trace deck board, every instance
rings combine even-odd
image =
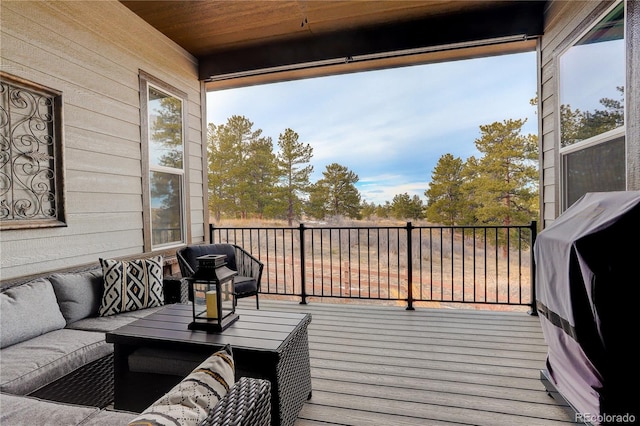
[[[313,394],[300,413],[296,426],[345,425],[478,425],[494,426],[533,425],[545,426],[574,424],[565,409],[547,394],[539,378],[539,370],[544,367],[547,349],[538,319],[523,312],[504,312],[424,308],[408,311],[401,306],[365,305],[314,302],[304,305],[290,301],[274,300],[264,296],[260,300],[261,310],[311,313],[309,339]],[[240,300],[239,307],[245,309],[254,308],[253,301]]]

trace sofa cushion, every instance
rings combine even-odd
[[[108,355],[113,352],[113,345],[106,343],[104,333],[81,331],[77,330],[61,329],[24,341],[3,349],[0,359],[0,391],[22,395],[26,395],[55,380],[66,375],[84,365]]]
[[[0,294],[0,349],[66,326],[66,321],[59,308],[54,291],[50,282],[46,279],[38,279],[7,290]]]
[[[145,309],[120,313],[116,315],[97,317],[92,317],[83,319],[70,324],[66,327],[69,329],[91,331],[108,332],[113,331],[120,327],[128,324],[136,320],[147,316],[163,308],[161,307],[154,307]]]
[[[63,316],[68,324],[72,323],[84,318],[97,316],[103,292],[103,286],[102,271],[98,269],[89,271],[77,273],[54,273],[48,278],[51,282]]]
[[[231,348],[228,344],[221,350],[210,356],[177,385],[130,422],[128,426],[155,425],[190,425],[199,424],[206,419],[209,412],[227,393],[234,382],[234,363]]]
[[[94,407],[80,406],[42,400],[30,397],[12,395],[0,393],[0,424],[5,425],[48,425],[52,426],[67,425],[77,425],[82,424],[90,418],[99,413],[99,409]]]
[[[127,261],[108,259],[100,259],[104,282],[104,290],[99,311],[100,316],[106,316],[118,313],[136,310],[163,305],[164,301],[163,286],[163,268],[161,255],[150,258]]]

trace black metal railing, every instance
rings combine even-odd
[[[531,307],[531,313],[535,314],[535,300],[533,246],[536,236],[536,222],[521,226],[414,226],[409,221],[405,226],[373,227],[308,227],[301,223],[298,227],[221,228],[210,224],[210,242],[215,243],[232,243],[242,246],[265,263],[261,288],[262,293],[301,297],[303,304],[310,297],[351,298],[406,302],[407,309],[413,309],[414,302],[489,304],[494,305],[522,305]]]

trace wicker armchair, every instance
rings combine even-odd
[[[269,426],[271,422],[271,402],[270,398],[271,386],[270,382],[266,380],[245,377],[241,377],[231,388],[228,393],[212,410],[205,421],[201,425],[214,426],[234,426],[238,425],[255,426]]]
[[[178,250],[176,254],[182,277],[187,278],[193,276],[198,266],[197,257],[212,254],[222,254],[226,255],[227,267],[239,273],[234,278],[234,291],[237,298],[256,296],[256,308],[259,309],[259,301],[258,297],[260,290],[260,283],[264,264],[241,247],[233,244],[199,244],[197,245],[189,245]]]

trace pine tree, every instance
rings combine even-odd
[[[360,211],[361,217],[368,219],[369,219],[373,216],[376,215],[377,206],[373,202],[369,203],[368,204],[366,200],[364,201],[363,201],[360,207]]]
[[[537,218],[538,202],[538,175],[537,162],[538,158],[537,139],[535,135],[522,135],[521,130],[526,120],[510,120],[480,126],[481,137],[475,141],[476,147],[484,155],[469,165],[472,178],[469,189],[477,206],[474,213],[482,224],[509,225],[516,223],[526,223]]]
[[[391,203],[391,209],[395,218],[404,220],[409,219],[420,219],[424,218],[424,206],[422,201],[416,194],[412,197],[407,193],[395,195]]]
[[[380,218],[388,218],[390,217],[391,209],[391,205],[388,199],[385,203],[376,207],[376,215]]]
[[[312,157],[313,153],[312,147],[299,141],[299,135],[291,129],[287,128],[284,133],[280,134],[278,142],[279,150],[277,157],[277,162],[280,172],[280,183],[282,195],[287,206],[287,217],[288,225],[292,227],[293,218],[301,213],[302,207],[302,198],[308,193],[310,185],[310,175],[313,170],[313,166],[308,164]]]
[[[238,215],[243,218],[252,213],[257,213],[257,207],[255,193],[262,191],[266,182],[273,180],[263,175],[269,170],[273,169],[275,165],[268,166],[269,161],[273,161],[273,157],[266,153],[265,148],[271,145],[271,139],[262,137],[262,130],[252,130],[253,123],[243,116],[234,115],[228,119],[226,124],[217,126],[210,124],[208,133],[209,187],[210,195],[209,200],[210,210],[214,212],[215,220],[220,220],[223,213],[232,216]]]
[[[361,196],[355,185],[359,180],[358,176],[347,168],[336,163],[329,164],[323,174],[323,178],[317,181],[311,192],[308,207],[308,213],[319,219],[323,219],[327,216],[344,216],[356,219],[360,219],[360,208]]]
[[[274,207],[277,203],[277,190],[276,186],[279,175],[276,157],[273,151],[273,145],[271,137],[257,139],[250,142],[248,149],[248,155],[251,167],[246,171],[250,185],[247,190],[248,199],[247,203],[251,212],[256,214],[260,218],[273,216]]]
[[[429,189],[424,192],[427,198],[426,217],[430,222],[449,226],[463,223],[468,204],[465,192],[463,191],[464,175],[464,163],[459,157],[455,157],[451,154],[444,154],[438,161],[432,174]]]
[[[226,198],[226,190],[223,178],[225,172],[224,167],[229,163],[223,159],[223,154],[229,150],[224,150],[219,139],[218,128],[215,124],[209,122],[207,132],[207,145],[208,167],[208,198],[209,210],[214,216],[214,221],[219,222],[221,219],[223,209],[223,202]]]

